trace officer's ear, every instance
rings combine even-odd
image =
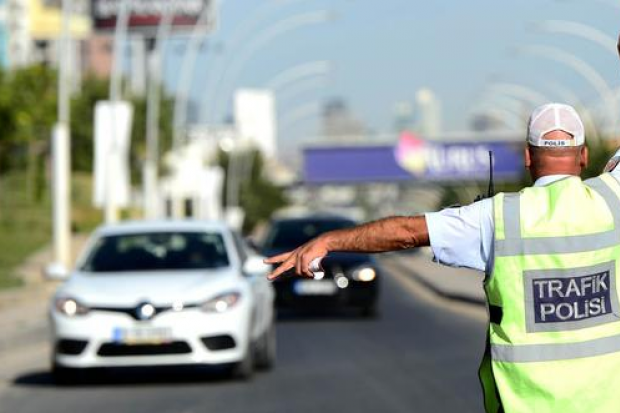
[[[529,169],[531,165],[531,157],[529,145],[526,145],[524,149],[524,165],[526,169]]]
[[[588,167],[589,161],[589,153],[588,148],[585,144],[581,147],[580,154],[580,167],[584,169]]]

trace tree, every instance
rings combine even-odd
[[[245,210],[245,218],[243,228],[244,233],[251,232],[256,225],[269,219],[275,211],[287,205],[283,190],[265,178],[265,163],[262,155],[258,150],[254,149],[242,155],[248,157],[242,162],[250,162],[252,167],[247,179],[241,183],[240,206]],[[218,154],[218,164],[223,168],[226,173],[225,183],[223,193],[226,193],[228,181],[227,177],[230,158],[230,154],[221,150]],[[226,206],[225,198],[222,203]]]

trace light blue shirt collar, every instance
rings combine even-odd
[[[562,174],[558,174],[560,175],[549,175],[541,177],[535,181],[534,185],[532,186],[536,187],[545,186],[564,178],[570,177],[573,175]]]

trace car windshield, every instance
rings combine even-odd
[[[273,224],[267,236],[263,245],[265,250],[281,250],[295,248],[307,242],[313,238],[321,234],[329,231],[353,227],[355,222],[344,220],[318,220],[314,221],[292,220],[290,221],[281,221]]]
[[[147,233],[104,236],[97,241],[80,270],[93,273],[109,272],[211,269],[221,268],[229,266],[229,261],[222,235],[217,233],[187,232],[163,232],[159,233]]]

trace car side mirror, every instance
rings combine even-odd
[[[45,278],[49,280],[59,281],[66,280],[69,276],[69,272],[67,268],[63,264],[57,263],[52,263],[47,266],[44,271]]]
[[[256,277],[265,276],[270,272],[271,266],[263,262],[264,257],[260,256],[249,256],[243,266],[243,273],[248,276],[252,277]]]
[[[245,240],[246,244],[253,250],[256,251],[260,251],[260,247],[259,243],[257,243],[255,239],[251,237],[246,237]]]

